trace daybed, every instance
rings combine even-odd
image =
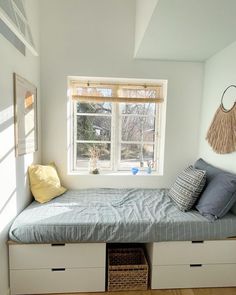
[[[236,216],[230,212],[221,219],[211,222],[194,210],[187,212],[180,212],[167,195],[167,190],[163,189],[86,189],[88,190],[69,191],[45,204],[34,202],[27,207],[15,220],[10,231],[9,253],[10,257],[10,276],[11,294],[34,294],[49,293],[101,291],[105,291],[106,261],[106,243],[120,242],[131,243],[137,242],[145,244],[149,257],[151,269],[151,288],[164,288],[211,287],[236,286],[236,240],[227,238],[236,237]]]
[[[236,216],[229,212],[225,217],[214,222],[210,222],[196,211],[183,212],[178,209],[167,195],[167,189],[85,189],[76,191],[71,190],[45,204],[40,204],[35,201],[28,206],[15,220],[11,228],[9,236],[12,241],[23,243],[55,243],[92,242],[141,242],[180,241],[207,240],[225,239],[229,237],[236,236]]]

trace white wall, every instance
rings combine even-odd
[[[41,94],[43,103],[42,108],[43,148],[43,163],[55,161],[58,166],[64,185],[70,188],[99,187],[167,187],[172,183],[178,172],[188,164],[194,161],[197,157],[200,119],[200,112],[202,91],[203,65],[199,63],[161,62],[149,60],[133,60],[134,44],[135,1],[118,0],[114,1],[104,0],[97,1],[91,0],[40,0],[42,17],[41,34]],[[69,75],[73,76],[112,77],[168,79],[167,123],[166,128],[164,175],[159,177],[155,176],[75,176],[67,175],[67,99],[66,95],[67,79]]]
[[[8,257],[6,241],[7,241],[9,226],[12,220],[26,205],[31,200],[27,179],[27,167],[34,161],[40,161],[40,150],[34,154],[29,154],[15,158],[14,141],[13,84],[13,71],[24,77],[33,83],[39,88],[39,58],[34,57],[27,51],[25,56],[18,51],[0,34],[0,55],[1,59],[0,82],[0,91],[1,95],[0,100],[0,177],[1,181],[0,214],[0,295],[6,295],[8,291]],[[38,46],[39,37],[38,24],[38,5],[37,1],[27,0],[26,5],[29,21],[32,26],[32,30],[37,48]]]
[[[227,170],[234,172],[236,172],[236,152],[231,153],[222,155],[214,153],[211,148],[205,139],[207,131],[215,113],[220,104],[221,98],[223,92],[226,87],[232,84],[236,84],[236,42],[226,48],[215,55],[206,62],[205,67],[205,73],[204,88],[201,121],[200,143],[199,148],[199,156],[204,158],[207,161],[214,165]],[[236,90],[232,89],[227,92],[224,99],[225,106],[228,108],[232,107],[234,101],[236,96]]]

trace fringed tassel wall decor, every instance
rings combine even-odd
[[[222,94],[221,103],[215,114],[211,124],[208,130],[206,138],[208,142],[214,151],[219,154],[223,154],[230,153],[236,151],[236,101],[231,109],[227,110],[224,108],[223,101],[224,96],[226,91],[231,87],[236,87],[236,85],[229,85]]]

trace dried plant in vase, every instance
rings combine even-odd
[[[99,165],[98,161],[99,163],[100,149],[97,147],[93,146],[93,147],[89,149],[90,160],[89,161],[89,173],[92,174],[97,174],[101,173],[99,171]]]

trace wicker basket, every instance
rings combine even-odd
[[[136,290],[147,290],[148,286],[148,266],[146,258],[144,252],[142,248],[117,248],[112,249],[108,249],[108,291]]]

